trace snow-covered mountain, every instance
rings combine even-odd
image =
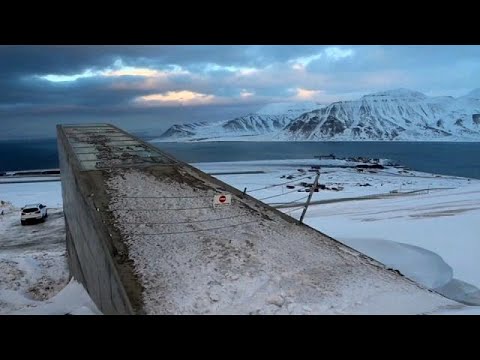
[[[365,95],[360,100],[335,102],[327,106],[311,103],[278,103],[268,105],[255,113],[225,121],[213,123],[197,123],[174,125],[163,134],[158,141],[226,140],[295,140],[299,141],[332,140],[336,141],[365,140],[394,140],[427,141],[431,140],[446,141],[480,141],[480,89],[476,89],[464,96],[456,98],[450,96],[430,97],[419,92],[406,89],[397,89]]]
[[[240,137],[249,137],[263,135],[268,138],[284,128],[294,119],[302,114],[323,106],[313,102],[302,102],[300,103],[275,103],[267,105],[255,113],[235,118],[230,120],[212,123],[204,122],[200,122],[184,124],[177,124],[172,126],[157,139],[152,141],[190,141],[210,139],[234,139]]]
[[[480,89],[475,90],[460,98],[446,97],[429,97],[419,92],[405,89],[397,89],[364,96],[359,100],[336,102],[322,109],[315,110],[302,115],[288,124],[282,132],[276,135],[276,139],[291,140],[452,140],[480,140]]]

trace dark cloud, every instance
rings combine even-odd
[[[16,133],[41,132],[42,124],[60,121],[112,118],[127,122],[141,119],[146,125],[149,121],[163,128],[172,123],[185,121],[210,120],[247,112],[267,102],[276,101],[303,100],[297,94],[316,96],[313,100],[324,102],[350,98],[365,93],[400,87],[408,87],[434,95],[460,95],[480,86],[477,79],[480,72],[480,46],[258,46],[69,46],[0,46],[0,137],[5,138]],[[154,102],[147,107],[137,100],[146,96],[160,94],[169,94],[173,100],[178,92],[208,96],[209,101],[198,107],[185,105],[174,107],[175,102]],[[126,67],[155,72],[155,76],[105,76],[106,70],[118,70],[119,61]],[[79,78],[74,81],[52,82],[40,77],[47,75],[69,76],[82,74],[88,71],[96,76]]]
[[[218,121],[231,119],[259,109],[260,105],[231,105],[229,106],[210,106],[194,107],[184,106],[175,108],[171,107],[152,109],[140,109],[135,112],[128,111],[124,108],[110,108],[102,110],[94,110],[88,107],[65,109],[58,108],[54,109],[42,108],[35,108],[34,112],[25,109],[5,115],[0,107],[0,140],[32,138],[44,138],[55,137],[56,125],[62,123],[111,123],[130,131],[138,132],[149,137],[157,137],[170,126],[176,123],[185,123],[199,121]]]
[[[177,46],[173,45],[163,46],[73,46],[15,46],[0,46],[0,74],[20,75],[57,73],[70,74],[78,73],[88,68],[102,68],[110,65],[120,57],[126,65],[147,66],[162,66],[173,64],[194,68],[197,64],[210,63],[216,63],[220,65],[228,65],[261,67],[277,61],[285,61],[293,57],[307,55],[319,47],[317,46],[230,46],[226,45],[206,46]]]

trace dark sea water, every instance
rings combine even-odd
[[[345,157],[360,156],[372,158],[387,158],[395,161],[414,170],[439,174],[460,176],[480,179],[480,143],[474,143],[404,142],[226,142],[213,142],[209,143],[156,143],[158,147],[187,162],[197,162],[236,161],[274,159],[305,159],[312,158],[316,155],[327,155],[332,153],[339,157]]]
[[[12,170],[26,170],[58,168],[58,162],[57,143],[55,138],[51,139],[43,139],[12,141],[0,141],[0,172]]]
[[[154,145],[186,162],[205,162],[292,159],[305,159],[312,158],[316,155],[327,155],[332,153],[339,157],[360,156],[374,158],[386,158],[391,159],[414,170],[440,174],[468,177],[480,179],[480,143],[398,142],[200,142],[196,143],[158,143]],[[41,169],[58,167],[56,139],[44,139],[42,140],[0,142],[0,171]]]

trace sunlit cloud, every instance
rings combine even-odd
[[[169,91],[165,93],[160,93],[142,96],[136,98],[135,102],[142,105],[152,106],[159,105],[193,105],[210,104],[215,100],[215,96],[186,90],[180,91]]]
[[[294,70],[302,70],[306,67],[300,63],[294,63],[291,65]]]
[[[213,72],[224,71],[234,73],[241,75],[248,75],[254,73],[258,71],[258,69],[250,67],[227,66],[219,65],[215,63],[208,63],[204,68],[204,72]]]
[[[322,92],[323,91],[317,90],[311,90],[299,88],[297,88],[295,98],[299,100],[315,100]]]
[[[106,71],[101,74],[104,76],[131,76],[152,77],[161,75],[159,71],[153,69],[143,68],[126,67],[121,69],[116,70],[112,70]]]
[[[69,82],[76,81],[77,79],[94,77],[99,75],[98,72],[94,72],[91,70],[87,70],[82,73],[78,74],[67,75],[55,74],[50,74],[36,77],[52,82]]]
[[[161,70],[143,67],[139,67],[125,66],[120,59],[114,62],[113,66],[102,70],[93,71],[92,69],[88,69],[82,73],[78,74],[71,74],[67,75],[63,74],[50,74],[36,77],[52,82],[72,82],[82,78],[101,77],[135,77],[152,78],[167,77],[173,75],[186,75],[190,72],[175,64],[166,66],[165,69]]]
[[[238,74],[243,75],[250,75],[258,72],[260,70],[253,68],[241,68],[238,70]]]
[[[255,92],[248,91],[244,89],[242,89],[240,93],[240,96],[244,98],[246,98],[251,97],[255,95]]]
[[[331,93],[325,90],[310,90],[302,88],[292,88],[287,91],[293,95],[287,98],[289,101],[296,102],[308,101],[326,105],[339,101],[352,100],[358,99],[362,97],[366,93],[362,92],[347,92],[342,94],[334,93],[336,92]]]
[[[122,62],[117,60],[114,64],[116,69],[108,69],[101,72],[101,75],[106,76],[112,76],[117,77],[126,76],[149,77],[147,78],[156,77],[165,77],[171,75],[185,75],[190,73],[180,66],[176,65],[168,65],[165,69],[161,70],[149,68],[139,67],[124,66]]]

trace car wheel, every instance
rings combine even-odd
[[[26,224],[25,221],[21,220],[21,225],[25,225]]]

